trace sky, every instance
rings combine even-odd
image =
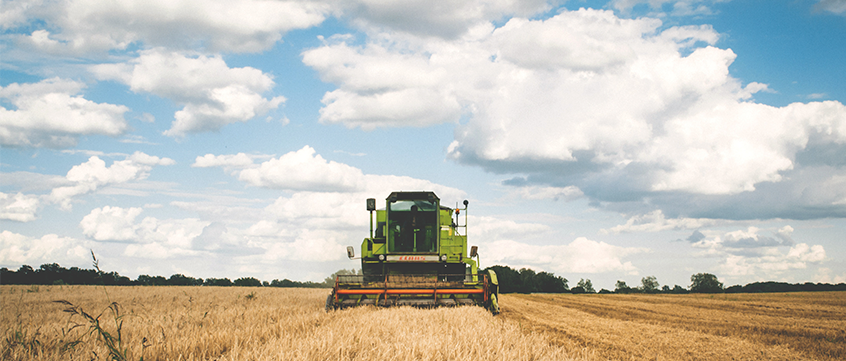
[[[551,272],[575,283],[590,278],[595,288],[613,289],[618,279],[636,287],[644,276],[655,276],[661,285],[689,287],[691,274],[713,273],[727,286],[762,281],[846,283],[846,0],[612,0],[608,1],[372,0],[259,1],[245,0],[1,1],[0,14],[0,268],[51,263],[90,269],[93,250],[102,269],[133,278],[141,274],[320,281],[339,269],[359,268],[360,262],[346,259],[345,246],[358,246],[370,231],[365,199],[383,200],[394,190],[432,190],[450,207],[468,199],[468,243],[479,246],[481,266],[502,265]]]

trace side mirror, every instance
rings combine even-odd
[[[478,247],[476,246],[472,246],[470,252],[470,258],[473,258],[477,256]]]
[[[376,200],[373,198],[368,198],[366,201],[368,211],[372,211],[376,210]]]
[[[469,203],[468,200],[464,200],[463,203],[463,204],[465,207],[465,208],[467,207]]]
[[[347,254],[350,260],[351,259],[355,258],[355,252],[353,247],[351,246],[347,246],[346,251],[347,249]]]

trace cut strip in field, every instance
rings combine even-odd
[[[607,359],[690,359],[712,360],[753,359],[786,360],[812,359],[819,360],[843,360],[846,354],[846,292],[817,292],[819,293],[685,295],[502,295],[503,318],[537,332],[543,333],[559,344],[587,347]]]

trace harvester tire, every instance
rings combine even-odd
[[[328,312],[334,309],[334,301],[333,294],[331,294],[327,296],[327,297],[325,305],[325,311]]]

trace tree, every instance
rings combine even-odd
[[[139,275],[136,282],[142,285],[154,286],[158,286],[167,285],[167,280],[163,276],[159,276]]]
[[[560,293],[567,292],[568,288],[568,280],[549,272],[541,272],[537,273],[531,269],[523,268],[518,271],[506,266],[495,265],[480,271],[481,275],[485,273],[489,270],[493,270],[496,274],[499,285],[499,293]]]
[[[632,289],[628,286],[627,285],[625,281],[619,280],[616,282],[615,289],[614,293],[631,293]]]
[[[593,288],[592,283],[589,279],[585,280],[586,279],[580,279],[576,286],[582,288],[583,292],[586,293],[596,293],[595,289]]]
[[[690,292],[697,293],[719,293],[723,292],[723,283],[719,281],[715,275],[707,273],[699,273],[691,276],[691,281]]]
[[[556,276],[554,274],[546,272],[539,272],[535,277],[535,284],[538,288],[533,292],[552,293],[563,293],[567,291],[567,280],[564,278]]]
[[[685,294],[690,292],[686,289],[678,285],[674,285],[674,286],[671,291],[671,293],[680,294]]]
[[[658,292],[659,284],[655,276],[648,276],[641,279],[641,291],[645,293],[654,293]]]
[[[234,286],[251,287],[261,287],[262,285],[261,281],[253,277],[243,277],[235,280],[233,283]]]
[[[203,279],[196,279],[192,277],[181,274],[174,274],[168,279],[167,284],[172,285],[203,285]]]
[[[519,272],[507,266],[501,266],[498,265],[488,268],[493,270],[496,273],[500,289],[500,293],[511,293],[518,292],[522,283],[520,277]]]
[[[231,281],[227,278],[220,278],[222,279],[214,278],[206,278],[203,284],[205,286],[231,286],[233,285]]]
[[[519,272],[520,285],[517,290],[518,293],[530,293],[535,292],[536,288],[535,280],[536,272],[533,270],[526,268],[522,268]]]
[[[350,269],[352,270],[341,269],[323,280],[323,286],[328,287],[334,287],[335,283],[336,277],[340,275],[342,276],[347,275],[362,275],[362,270]],[[281,287],[294,287],[292,286],[278,286]]]

